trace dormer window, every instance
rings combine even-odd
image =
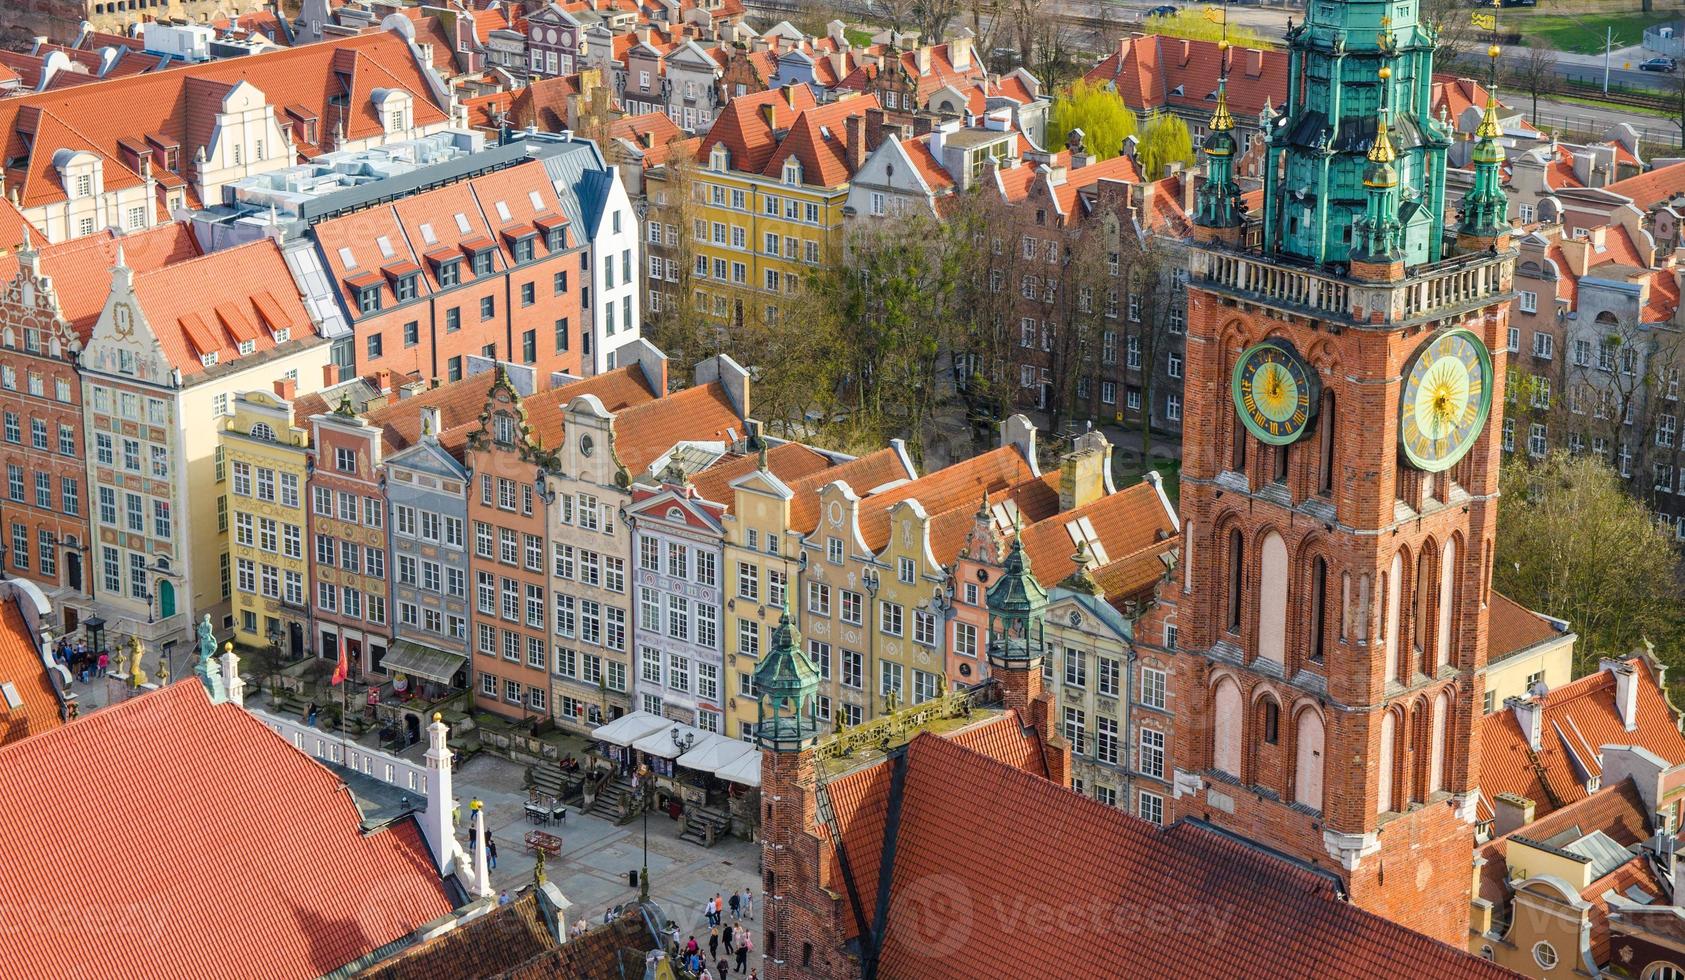
[[[92,195],[92,178],[90,174],[82,174],[74,177],[73,182],[73,196],[78,197],[87,197]]]
[[[274,331],[273,335],[276,345],[287,343],[290,339],[290,328],[282,328]]]
[[[714,171],[723,172],[727,170],[729,161],[728,150],[723,146],[717,145],[711,150],[709,168]]]
[[[394,285],[395,298],[399,302],[404,302],[415,299],[417,294],[417,275],[413,273],[398,277]]]
[[[202,366],[208,368],[215,366],[218,362],[218,352],[209,352],[200,356]],[[132,368],[123,372],[124,373],[132,373]]]
[[[238,350],[241,355],[249,355],[255,352],[255,341],[251,340],[241,340],[238,345]]]
[[[266,423],[262,422],[258,422],[253,424],[250,430],[250,435],[252,438],[266,441],[274,441],[274,430]]]
[[[437,274],[439,282],[442,287],[452,287],[460,284],[460,260],[452,259],[439,264]]]
[[[491,274],[494,270],[494,261],[493,252],[488,247],[474,252],[472,258],[472,270],[477,277]]]
[[[512,246],[513,257],[518,264],[532,261],[534,257],[534,236],[528,235],[516,240]]]
[[[565,249],[565,230],[559,227],[549,230],[547,238],[547,248],[553,252]]]
[[[509,445],[515,441],[515,428],[512,418],[505,414],[499,413],[494,418],[494,440],[500,444]]]
[[[792,159],[785,162],[782,172],[782,181],[785,185],[796,186],[801,183],[801,166],[796,160]]]
[[[381,300],[380,289],[378,285],[372,285],[358,289],[358,305],[360,313],[371,313],[381,310]]]

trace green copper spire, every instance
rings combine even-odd
[[[1385,113],[1376,120],[1376,133],[1366,157],[1368,161],[1364,177],[1366,204],[1364,215],[1354,223],[1355,241],[1352,256],[1355,260],[1377,263],[1391,263],[1403,257],[1401,245],[1402,230],[1398,218],[1397,191],[1399,180],[1395,164],[1397,153],[1388,132]]]
[[[756,741],[763,748],[775,751],[799,751],[810,746],[818,735],[817,695],[820,672],[801,648],[800,635],[793,622],[786,599],[786,603],[766,654],[756,666],[754,677],[759,693],[759,721],[756,727]]]
[[[988,658],[992,669],[1039,669],[1045,648],[1045,611],[1049,595],[1031,573],[1029,560],[1023,551],[1021,535],[1016,535],[1009,550],[1001,575],[988,590],[986,601],[989,617]]]
[[[1501,170],[1505,157],[1501,141],[1502,130],[1498,121],[1495,83],[1489,83],[1487,103],[1482,120],[1474,134],[1474,145],[1471,158],[1475,173],[1473,186],[1464,196],[1458,231],[1462,235],[1477,239],[1495,239],[1508,232],[1507,197],[1502,184]],[[1495,43],[1487,49],[1494,67],[1500,50]]]
[[[1207,228],[1234,228],[1241,225],[1240,190],[1234,179],[1234,157],[1237,147],[1233,132],[1235,125],[1226,100],[1226,65],[1228,41],[1219,41],[1220,57],[1224,59],[1217,92],[1217,104],[1209,125],[1209,132],[1202,144],[1206,162],[1206,181],[1197,189],[1194,221],[1197,226]]]
[[[1430,116],[1434,51],[1438,31],[1420,18],[1418,0],[1312,0],[1305,23],[1288,27],[1289,85],[1285,107],[1270,124],[1263,232],[1266,253],[1324,266],[1339,266],[1373,251],[1375,231],[1364,232],[1358,225],[1375,225],[1371,213],[1378,203],[1369,176],[1375,162],[1369,158],[1383,112],[1394,159],[1387,161],[1397,180],[1390,194],[1398,225],[1397,248],[1407,267],[1438,260],[1443,256],[1445,157],[1451,142],[1448,129]]]

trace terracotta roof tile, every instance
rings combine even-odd
[[[799,443],[783,443],[769,448],[766,459],[767,469],[785,485],[834,469],[837,465],[827,456]],[[730,488],[731,482],[760,468],[759,454],[751,454],[711,466],[696,475],[690,483],[701,499],[724,505],[728,514],[735,504],[735,494]]]
[[[690,440],[734,442],[731,431],[740,439],[745,433],[744,423],[721,384],[716,382],[690,388],[623,409],[616,414],[613,426],[613,448],[616,456],[634,477],[641,474],[664,453],[680,442]]]
[[[1161,828],[1035,775],[1033,757],[1015,766],[927,732],[909,742],[880,973],[934,980],[991,975],[1005,963],[1033,963],[1038,975],[1066,977],[1178,975],[1191,963],[1229,963],[1239,950],[1283,976],[1513,976],[1507,971],[1342,901],[1333,878],[1191,821]],[[855,826],[843,825],[844,846],[858,883],[875,883],[884,848],[876,810],[886,804],[888,775],[850,773],[831,785],[849,780]],[[1086,931],[1076,943],[1064,930],[1023,926],[1025,909],[1085,909],[1127,926]],[[1170,943],[1161,930],[1137,927],[1142,909],[1197,909],[1202,921],[1221,921],[1222,929],[1183,928]],[[939,881],[945,910],[940,924],[918,919],[929,906],[918,897]],[[931,956],[925,926],[951,939],[955,927],[965,928],[964,941],[943,944],[943,956]],[[865,921],[875,919],[876,888],[857,890],[873,908]],[[978,819],[979,800],[989,801],[990,819]],[[964,918],[954,918],[955,901],[962,904]]]
[[[188,377],[204,373],[203,356],[215,353],[219,366],[241,358],[237,339],[223,326],[215,311],[221,306],[258,319],[257,298],[264,295],[287,317],[292,342],[316,337],[316,329],[298,293],[276,243],[270,239],[261,239],[247,244],[170,264],[134,277],[134,289],[140,309],[172,366]],[[278,347],[272,330],[265,329],[256,334],[254,354]],[[213,349],[194,342],[194,320],[203,323]]]
[[[11,684],[22,704],[13,710],[4,699],[0,699],[0,746],[59,728],[62,724],[60,700],[51,680],[36,637],[29,628],[16,599],[0,600],[0,684]]]
[[[1050,518],[1059,511],[1059,474],[1055,472],[1027,480],[1008,488],[990,493],[987,501],[991,507],[1010,502],[1026,522],[1034,522]],[[976,504],[957,503],[944,511],[929,515],[929,537],[931,552],[938,562],[950,565],[958,555],[975,523]]]
[[[729,150],[731,168],[742,172],[761,173],[779,145],[775,129],[786,129],[793,124],[796,114],[816,105],[813,94],[806,85],[784,88],[732,98],[721,111],[698,148],[696,159],[706,164],[715,145],[722,144]],[[770,107],[774,123],[769,126],[765,112]]]
[[[868,110],[878,107],[876,96],[866,95],[814,107],[801,111],[761,171],[762,176],[778,177],[787,159],[794,156],[801,165],[803,184],[829,188],[846,184],[853,174],[848,162],[848,141],[847,120],[854,117],[864,117]],[[862,139],[865,131],[861,126]]]
[[[1176,108],[1212,109],[1221,64],[1216,42],[1147,35],[1120,39],[1117,47],[1084,76],[1087,81],[1111,84],[1131,110],[1143,112]],[[1267,102],[1279,109],[1285,102],[1289,69],[1287,51],[1235,48],[1230,50],[1230,71],[1226,89],[1229,105],[1236,116],[1256,117]]]
[[[896,503],[908,499],[916,499],[929,516],[956,508],[975,507],[985,493],[993,494],[1032,479],[1031,467],[1014,446],[1004,446],[947,467],[896,488],[865,498],[859,508],[860,531],[867,546],[874,552],[881,550],[890,535],[890,513]]]
[[[1100,567],[1113,566],[1145,553],[1150,563],[1134,563],[1127,571],[1157,568],[1147,585],[1163,574],[1164,566],[1156,559],[1179,544],[1179,535],[1155,487],[1143,482],[1113,493],[1075,509],[1058,513],[1022,529],[1022,539],[1032,572],[1044,587],[1051,588],[1070,575],[1077,568],[1072,560],[1078,539],[1091,540],[1081,523],[1086,521],[1103,553],[1095,553],[1091,545],[1091,555]],[[1113,583],[1120,588],[1133,584],[1127,577]]]
[[[1641,210],[1647,210],[1685,192],[1685,161],[1662,167],[1607,185],[1601,189],[1607,193],[1620,195],[1629,199]]]
[[[912,479],[917,475],[911,472],[902,453],[893,448],[885,448],[819,473],[813,474],[789,484],[794,496],[790,503],[790,530],[805,534],[811,533],[819,524],[819,489],[834,481],[846,482],[857,495],[864,497],[877,488],[896,481]]]
[[[658,395],[651,390],[639,366],[632,365],[536,393],[523,399],[528,425],[535,437],[548,447],[560,446],[563,433],[563,410],[573,398],[586,394],[596,395],[608,412],[617,412],[655,400]],[[484,409],[486,388],[482,388],[480,408]],[[484,383],[489,387],[489,377]]]
[[[1669,706],[1648,663],[1640,656],[1627,661],[1638,671],[1636,729],[1628,732],[1622,724],[1616,705],[1613,674],[1605,669],[1558,687],[1544,695],[1540,750],[1532,751],[1512,709],[1500,710],[1482,717],[1480,730],[1479,807],[1481,817],[1491,817],[1491,801],[1502,793],[1514,793],[1534,801],[1538,816],[1587,797],[1586,781],[1602,774],[1598,753],[1604,744],[1640,745],[1673,765],[1685,762],[1685,736],[1680,733],[1678,718]]]
[[[453,908],[416,823],[408,819],[365,834],[360,813],[338,776],[300,752],[236,704],[212,705],[197,679],[187,678],[47,733],[0,748],[0,810],[8,815],[0,852],[8,873],[0,879],[0,903],[17,908],[107,911],[114,927],[86,929],[75,915],[37,916],[26,931],[30,973],[46,976],[220,976],[236,963],[241,974],[256,978],[315,978],[407,935]],[[115,827],[145,847],[87,846]],[[228,909],[239,908],[244,925],[229,927]]]
[[[1489,604],[1489,663],[1562,635],[1549,620],[1500,593],[1492,592]]]

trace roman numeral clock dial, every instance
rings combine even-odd
[[[1410,465],[1428,472],[1439,472],[1450,468],[1470,450],[1483,431],[1491,407],[1491,356],[1478,336],[1466,330],[1451,330],[1430,338],[1415,355],[1405,376],[1400,405],[1400,447]]]
[[[1291,344],[1283,340],[1268,340],[1247,349],[1237,361],[1232,378],[1233,400],[1242,423],[1256,438],[1270,445],[1286,445],[1302,437],[1314,421],[1320,401],[1319,378],[1305,364]]]

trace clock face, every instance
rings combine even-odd
[[[1235,367],[1232,383],[1234,404],[1244,425],[1259,440],[1272,445],[1286,445],[1300,438],[1313,422],[1320,399],[1319,382],[1288,342],[1270,339],[1243,352]]]
[[[1415,467],[1430,472],[1440,472],[1452,466],[1467,453],[1482,433],[1491,408],[1491,362],[1489,353],[1479,337],[1465,330],[1451,330],[1431,338],[1418,351],[1405,375],[1400,407],[1400,444],[1405,457]]]

